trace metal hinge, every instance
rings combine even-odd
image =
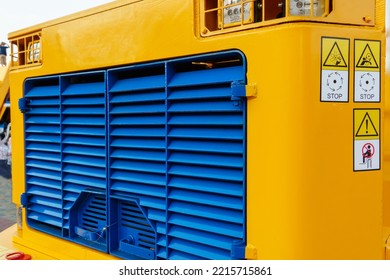
[[[30,195],[26,193],[22,193],[20,199],[21,197],[20,202],[23,208],[26,208],[28,206],[29,202],[29,197]]]
[[[251,244],[247,244],[243,241],[235,241],[237,242],[233,242],[231,254],[233,259],[238,259],[255,260],[258,258],[257,249]]]
[[[245,259],[245,257],[246,245],[244,241],[240,240],[235,240],[237,241],[233,241],[233,243],[231,247],[231,255],[232,259]]]
[[[31,100],[27,98],[20,98],[18,102],[18,106],[20,111],[23,113],[25,113],[31,110],[30,104],[31,102]]]
[[[247,85],[242,81],[235,81],[231,83],[231,87],[232,99],[233,101],[237,100],[241,100],[243,98],[253,98],[257,97],[257,85],[258,84],[254,83]]]

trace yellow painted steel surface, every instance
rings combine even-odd
[[[13,151],[13,202],[19,204],[25,185],[23,125],[23,116],[17,108],[18,99],[23,97],[23,84],[26,78],[117,66],[233,49],[241,50],[247,58],[247,83],[258,92],[247,100],[247,258],[266,259],[385,259],[384,226],[390,226],[389,213],[383,215],[383,206],[389,212],[389,189],[383,187],[383,172],[386,167],[383,161],[383,151],[388,149],[381,138],[380,170],[354,172],[354,109],[380,109],[380,119],[384,120],[384,73],[380,72],[382,93],[380,102],[370,103],[354,102],[354,82],[355,40],[379,41],[381,50],[378,64],[385,66],[384,1],[376,1],[376,26],[329,24],[312,21],[276,21],[266,26],[206,37],[200,36],[200,1],[181,1],[144,0],[140,1],[116,1],[104,6],[10,34],[9,40],[36,32],[41,32],[42,64],[11,70],[13,146],[18,148]],[[348,102],[320,102],[323,37],[350,40],[344,59],[348,62]],[[23,227],[14,239],[15,246],[24,250],[40,252],[40,258],[104,259],[112,257],[28,228],[24,216]],[[383,120],[376,129],[383,135]],[[334,0],[334,8],[342,9]],[[358,5],[367,1],[353,1]]]
[[[390,137],[390,100],[389,96],[390,92],[390,61],[389,57],[390,49],[389,45],[390,35],[390,21],[387,15],[386,26],[386,47],[385,84],[385,103],[384,126],[384,165],[383,206],[383,215],[384,237],[385,242],[386,246],[386,259],[390,260],[390,143],[389,145]],[[386,5],[387,3],[386,11],[389,11],[390,7],[387,0]]]

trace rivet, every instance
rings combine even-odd
[[[364,16],[363,19],[363,21],[367,23],[371,22],[371,18],[368,16]]]

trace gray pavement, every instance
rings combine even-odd
[[[12,225],[15,224],[16,220],[16,212],[15,205],[12,203],[11,198],[12,188],[11,184],[11,180],[4,179],[4,178],[0,176],[0,232]]]

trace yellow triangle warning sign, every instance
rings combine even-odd
[[[347,67],[347,64],[344,58],[339,46],[338,46],[337,42],[335,42],[330,51],[323,65],[323,66],[336,67]]]
[[[363,118],[358,127],[356,132],[355,137],[368,137],[366,136],[373,137],[378,137],[379,135],[378,131],[376,128],[376,126],[369,113],[370,112],[366,112]]]
[[[356,65],[356,68],[362,68],[379,69],[379,66],[376,59],[374,54],[369,44],[367,43],[362,52],[358,61]]]

